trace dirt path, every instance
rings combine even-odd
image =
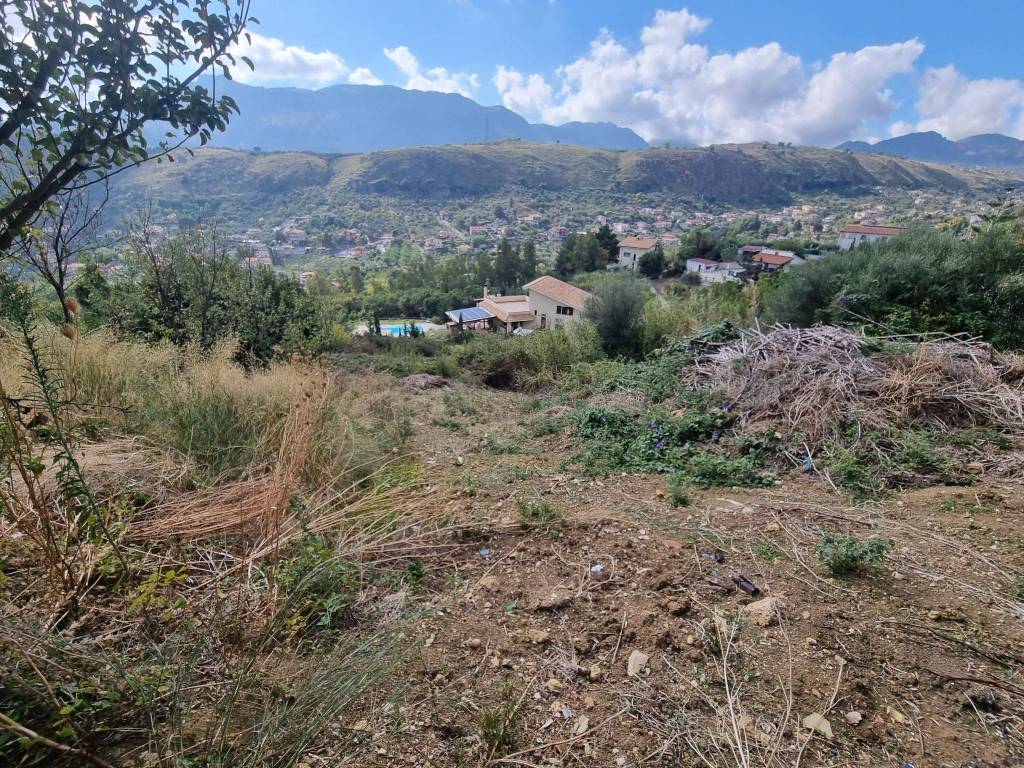
[[[444,558],[430,562],[420,591],[399,596],[410,611],[422,611],[409,656],[394,679],[349,724],[358,741],[346,764],[369,765],[793,766],[1018,766],[1024,764],[1024,603],[1011,582],[1024,566],[1020,527],[1024,512],[1024,487],[1019,479],[983,476],[975,487],[938,487],[896,495],[872,506],[853,508],[816,480],[796,475],[769,489],[718,489],[693,493],[688,507],[672,507],[657,476],[579,477],[559,464],[573,452],[570,437],[549,426],[559,410],[522,396],[467,388],[411,394],[415,445],[429,471],[461,490],[460,507],[483,522]],[[823,529],[892,540],[888,558],[877,573],[837,581],[821,566],[817,552]]]

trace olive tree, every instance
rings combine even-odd
[[[237,107],[230,97],[216,95],[216,74],[230,78],[230,68],[237,64],[231,49],[252,22],[249,0],[4,0],[0,31],[0,256],[4,255],[60,193],[72,193],[102,182],[113,174],[151,158],[163,156],[195,137],[204,145],[215,131],[223,130]],[[153,146],[148,145],[143,129],[152,123],[166,126],[165,138]],[[212,81],[199,79],[205,72],[214,75]],[[250,68],[253,62],[240,57]]]

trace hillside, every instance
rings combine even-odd
[[[871,153],[896,156],[924,161],[959,165],[1009,169],[1024,173],[1024,141],[1000,134],[983,134],[952,141],[933,131],[909,134],[872,143],[860,141],[848,141],[836,148],[861,153]]]
[[[392,86],[336,85],[316,90],[279,87],[256,87],[230,81],[217,81],[217,92],[232,97],[240,109],[224,132],[214,136],[213,146],[248,150],[258,147],[266,151],[307,151],[325,153],[353,153],[392,148],[452,144],[491,140],[520,139],[542,143],[561,143],[616,149],[640,149],[647,143],[632,130],[607,123],[569,123],[559,126],[533,124],[503,106],[484,106],[458,94],[408,90]],[[158,128],[150,131],[152,142],[160,141],[164,131]]]
[[[491,143],[391,150],[355,155],[320,155],[308,153],[260,153],[208,148],[189,155],[181,153],[175,163],[148,164],[118,178],[113,191],[113,216],[146,199],[171,210],[234,209],[256,218],[285,205],[301,203],[304,208],[328,208],[332,203],[372,194],[402,199],[430,201],[501,194],[510,191],[597,196],[626,193],[667,195],[731,204],[784,204],[795,195],[822,192],[861,194],[877,187],[984,191],[1006,183],[1002,175],[992,172],[935,165],[891,157],[815,148],[760,144],[716,146],[690,149],[652,149],[622,152],[573,146],[508,141]]]

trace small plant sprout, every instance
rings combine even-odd
[[[825,532],[819,542],[818,551],[819,558],[834,577],[843,578],[869,573],[882,563],[891,544],[889,540],[874,537],[864,540],[859,539],[853,535]]]

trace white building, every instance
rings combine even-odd
[[[686,259],[686,272],[702,273],[715,271],[719,267],[720,262],[714,260],[698,257]]]
[[[892,226],[846,225],[840,231],[838,246],[840,250],[847,251],[863,243],[888,240],[902,235],[906,232],[905,228]]]
[[[715,270],[701,272],[702,283],[739,282],[740,278],[746,271],[742,265],[736,262],[720,262]]]
[[[653,238],[629,236],[620,241],[617,261],[611,264],[611,268],[636,269],[642,256],[655,248],[659,241]]]

